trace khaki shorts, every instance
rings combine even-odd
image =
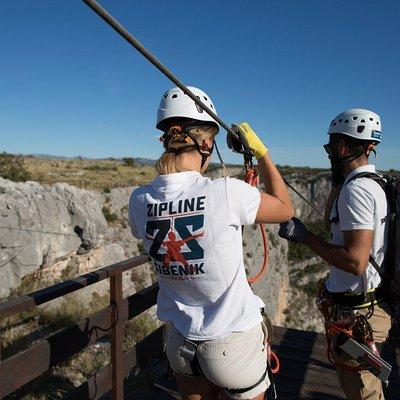
[[[251,387],[259,381],[266,371],[267,367],[267,357],[264,342],[266,335],[266,328],[260,323],[248,331],[234,333],[221,339],[198,342],[196,354],[199,365],[205,378],[217,386],[224,389],[227,395],[233,399],[250,399],[266,391],[270,384],[267,373],[264,378],[257,386],[242,393],[233,393],[228,390],[242,389]],[[195,376],[189,361],[181,356],[182,348],[186,340],[174,327],[169,326],[166,333],[166,353],[172,369],[177,372],[189,376]]]

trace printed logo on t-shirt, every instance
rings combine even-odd
[[[198,279],[206,273],[204,266],[204,250],[200,245],[197,239],[204,236],[204,214],[200,212],[205,210],[206,195],[193,198],[163,203],[155,203],[147,205],[147,215],[149,219],[146,225],[146,237],[153,242],[149,251],[149,255],[153,260],[157,273],[162,276],[167,278],[181,280]]]

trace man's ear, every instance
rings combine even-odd
[[[366,155],[369,156],[372,151],[375,155],[376,158],[376,155],[375,146],[372,142],[372,144],[369,144],[366,150]]]
[[[340,157],[345,156],[347,156],[349,151],[348,146],[347,148],[346,142],[342,139],[341,138],[338,142],[337,147],[338,153]]]

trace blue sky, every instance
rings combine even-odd
[[[102,0],[101,4],[110,12],[184,82],[202,88],[211,96],[221,117],[227,122],[248,121],[268,145],[275,162],[282,164],[327,167],[328,163],[321,146],[327,142],[326,131],[330,121],[336,114],[348,108],[358,107],[369,108],[379,113],[383,121],[383,142],[378,148],[377,166],[382,169],[399,168],[400,136],[398,132],[400,96],[400,1],[342,0],[220,1]],[[0,1],[0,49],[1,53],[0,82],[0,150],[15,153],[43,153],[68,156],[113,157],[127,156],[156,158],[162,153],[155,125],[156,112],[162,93],[173,85],[79,0]],[[241,162],[240,157],[227,150],[222,130],[218,140],[225,162]]]

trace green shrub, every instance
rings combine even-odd
[[[3,152],[0,156],[0,176],[6,179],[17,182],[22,181],[22,182],[26,181],[30,179],[30,175],[28,171],[24,168],[24,162],[22,157],[16,156]]]
[[[141,255],[146,254],[147,254],[143,244],[142,242],[138,242],[137,245],[137,249],[138,247],[139,252]]]
[[[54,329],[59,329],[73,324],[80,320],[85,313],[87,314],[89,312],[81,304],[72,298],[65,301],[59,306],[53,310],[43,309],[38,310],[39,317],[39,321],[40,325],[49,326]]]
[[[96,165],[91,165],[83,168],[86,170],[93,171],[118,171],[118,169],[116,165],[112,165],[94,164]]]
[[[118,219],[117,215],[115,213],[111,213],[111,212],[109,208],[110,207],[104,206],[103,205],[102,210],[103,214],[107,222],[111,223],[117,221]]]
[[[148,315],[141,315],[126,323],[124,329],[124,346],[126,350],[130,348],[141,340],[155,330],[158,326],[155,320],[151,319]]]
[[[134,167],[135,165],[134,158],[130,157],[124,157],[122,160],[124,164],[122,165],[129,167]]]
[[[301,287],[301,288],[304,292],[310,296],[315,297],[318,293],[320,287],[325,281],[325,279],[320,279],[320,280],[312,282],[309,282],[302,286]]]

